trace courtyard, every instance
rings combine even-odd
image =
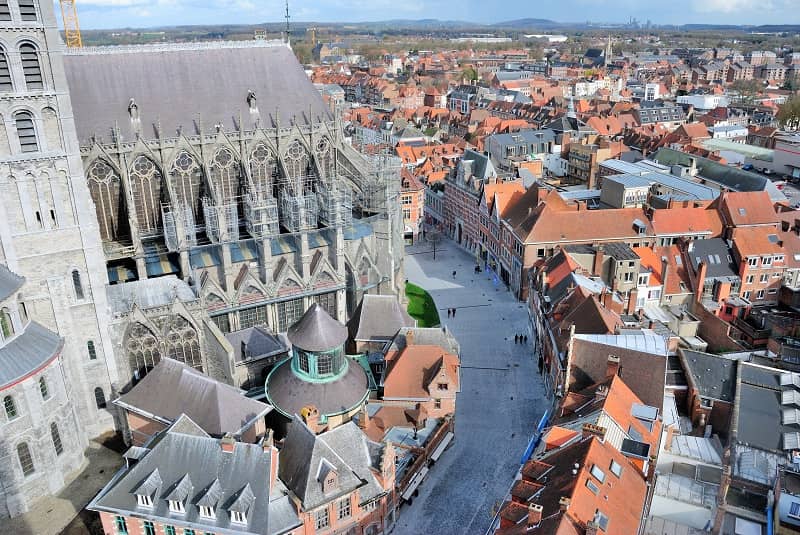
[[[436,259],[430,246],[423,241],[406,249],[405,272],[408,281],[428,291],[436,303],[442,325],[452,330],[461,346],[461,391],[457,399],[455,440],[429,473],[411,504],[402,505],[393,533],[399,535],[438,534],[478,534],[485,533],[509,488],[520,463],[520,459],[543,413],[547,401],[530,345],[514,344],[514,335],[526,332],[527,314],[524,304],[517,301],[501,282],[486,272],[474,273],[475,258],[446,239],[437,246]],[[447,317],[450,308],[456,308],[455,317]]]

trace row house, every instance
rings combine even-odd
[[[464,153],[454,172],[447,178],[444,191],[444,218],[445,232],[457,243],[470,251],[476,251],[480,241],[479,224],[479,206],[483,188],[488,183],[496,181],[498,174],[489,157],[485,154],[468,149]]]
[[[480,233],[479,256],[486,267],[494,272],[507,284],[510,280],[511,238],[511,232],[503,222],[508,208],[516,202],[525,192],[524,186],[517,181],[489,183],[485,185],[479,208],[480,214]]]
[[[407,169],[402,169],[401,174],[400,203],[402,212],[404,228],[404,236],[407,243],[411,243],[415,242],[422,227],[422,222],[424,218],[425,186],[418,178]]]
[[[767,64],[763,64],[755,68],[755,77],[765,80],[769,80],[782,81],[786,78],[788,69],[786,65],[775,63],[769,63]]]
[[[752,64],[742,61],[739,62],[736,62],[730,65],[728,69],[726,81],[729,83],[742,80],[746,81],[754,79],[755,69]]]

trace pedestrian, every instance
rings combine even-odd
[[[450,316],[450,312],[451,312],[449,308],[447,310],[447,315],[449,319]]]
[[[526,335],[524,335],[524,343],[527,344],[528,340],[528,336]]]
[[[456,314],[456,310],[458,309],[454,308],[453,309],[453,316],[454,318]]]
[[[515,334],[515,344],[519,343],[518,342],[518,335]]]
[[[454,280],[456,277],[456,272],[455,269],[452,273],[452,276]]]

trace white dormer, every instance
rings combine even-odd
[[[207,506],[199,505],[199,513],[201,518],[210,519],[216,519],[215,508],[212,506]]]
[[[247,521],[245,513],[238,511],[231,511],[231,521],[232,523],[243,524],[247,524]]]
[[[152,507],[153,505],[153,501],[151,496],[149,495],[137,494],[137,502],[139,506],[146,507]]]
[[[183,502],[176,500],[169,500],[169,508],[170,512],[183,514],[185,511]]]

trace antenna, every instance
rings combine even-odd
[[[287,44],[289,42],[290,30],[290,23],[289,4],[288,0],[286,0],[285,3],[285,14],[286,26],[285,30],[286,34],[286,40]]]

